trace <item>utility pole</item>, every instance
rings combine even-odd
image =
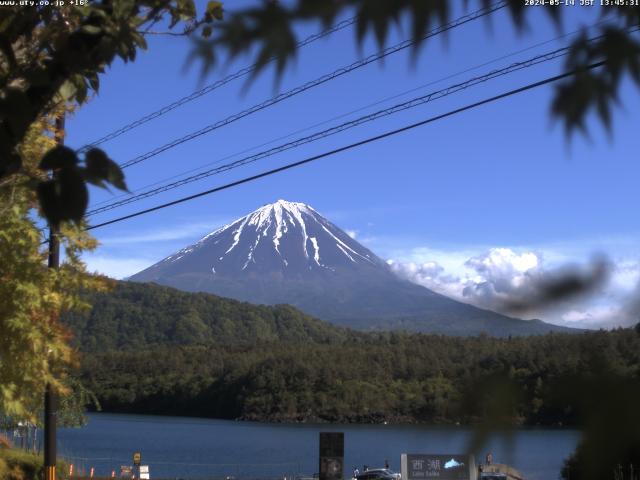
[[[56,480],[56,465],[57,449],[56,440],[57,418],[57,407],[58,409],[57,395],[53,391],[50,384],[45,385],[44,436],[44,459],[45,473],[44,480]],[[59,233],[59,224],[50,222],[48,268],[59,269],[60,254]],[[65,112],[60,115],[55,121],[56,133],[55,133],[57,145],[64,145]]]

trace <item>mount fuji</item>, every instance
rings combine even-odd
[[[397,277],[384,261],[306,204],[277,200],[207,235],[196,243],[183,249],[129,278],[137,282],[153,282],[186,291],[205,292],[259,304],[290,304],[321,319],[359,329],[395,329],[459,335],[474,335],[483,332],[498,336],[535,334],[570,330],[536,320],[527,321],[515,319],[459,302]]]

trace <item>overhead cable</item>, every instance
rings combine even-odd
[[[606,62],[602,61],[588,65],[578,70],[574,70],[554,76],[490,97],[424,120],[343,146],[314,156],[254,175],[217,187],[149,208],[97,224],[89,226],[84,230],[92,230],[117,223],[149,213],[160,210],[250,182],[310,163],[330,156],[387,138],[455,115],[505,98],[549,84],[574,75],[579,71],[590,70],[603,66]]]
[[[255,71],[260,67],[255,63],[231,74],[188,95],[181,98],[147,115],[93,141],[78,150],[78,153],[83,153],[94,147],[114,139],[148,122],[166,114],[227,84],[233,81],[246,76]],[[323,31],[308,37],[296,44],[295,49],[301,48],[319,39],[323,38],[352,25],[357,21],[357,16],[340,22],[333,26]],[[278,58],[277,56],[273,56],[266,62],[269,63]]]
[[[125,162],[121,164],[121,168],[127,168],[154,157],[161,153],[251,115],[315,87],[323,84],[393,54],[413,46],[429,38],[443,33],[457,27],[490,14],[506,6],[506,2],[502,1],[487,7],[483,8],[458,18],[429,32],[419,39],[412,39],[404,41],[379,51],[367,57],[287,91],[279,94],[263,102],[200,129],[196,131],[174,140]]]
[[[139,194],[144,190],[202,170],[213,165],[218,165],[225,161],[294,136],[299,134],[360,112],[425,88],[479,69],[497,62],[548,44],[556,42],[564,38],[583,32],[581,28],[532,45],[521,49],[464,69],[455,73],[444,76],[396,94],[379,99],[371,103],[291,132],[234,153],[226,155],[214,161],[208,162],[202,165],[140,187],[128,193],[122,193],[95,203],[94,210],[101,205],[117,203],[113,200]],[[588,30],[607,21],[602,20],[589,26]]]
[[[333,127],[320,131],[311,134],[266,150],[182,179],[94,209],[87,212],[87,217],[123,206],[196,181],[240,167],[274,155],[336,134],[363,124],[407,110],[411,109],[494,79],[543,63],[562,57],[568,53],[569,47],[564,47],[553,51],[535,56],[527,60],[514,63],[504,68],[491,71],[485,74],[415,98],[343,123]]]

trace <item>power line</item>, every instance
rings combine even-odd
[[[116,138],[148,122],[166,114],[173,110],[178,108],[219,88],[235,80],[243,77],[257,70],[259,64],[255,63],[231,74],[190,94],[179,99],[170,104],[120,128],[86,145],[78,150],[78,153],[83,153],[96,146]],[[356,16],[338,23],[335,25],[319,33],[312,35],[297,43],[295,49],[301,48],[319,39],[323,38],[352,25],[356,22],[358,17]],[[278,58],[277,56],[273,56],[266,62],[269,63]]]
[[[415,98],[346,122],[341,124],[249,156],[235,161],[144,192],[87,212],[87,217],[123,206],[185,185],[274,155],[336,134],[363,124],[410,109],[453,94],[479,84],[543,63],[559,58],[567,54],[570,47],[564,47],[556,50],[535,56],[527,60],[514,63],[501,69],[491,71],[485,74]]]
[[[257,145],[241,150],[200,166],[143,186],[131,192],[117,195],[94,204],[94,210],[88,212],[88,214],[96,213],[97,207],[106,204],[112,205],[120,201],[113,202],[119,198],[127,197],[133,193],[137,196],[144,189],[153,187],[185,175],[193,173],[213,165],[218,165],[224,161],[291,137],[295,135],[349,116],[367,109],[406,95],[464,74],[531,50],[583,32],[581,28],[532,45],[465,69],[393,95],[384,98],[333,117],[275,138]],[[606,20],[602,20],[587,27],[588,30],[606,22]]]
[[[574,70],[541,80],[465,106],[447,112],[433,117],[356,142],[295,162],[229,183],[224,185],[175,200],[98,224],[87,227],[85,230],[91,230],[116,223],[182,203],[243,184],[278,173],[324,158],[374,142],[455,115],[474,108],[548,84],[552,83],[576,74],[579,70]],[[580,70],[589,70],[597,68],[607,63],[602,61],[590,65]]]
[[[126,168],[149,159],[163,152],[246,117],[320,85],[377,61],[397,52],[404,50],[415,45],[420,42],[487,15],[505,7],[506,1],[501,1],[491,6],[483,8],[452,21],[431,31],[419,39],[406,40],[344,67],[280,94],[267,100],[196,131],[174,140],[121,164],[121,168]]]

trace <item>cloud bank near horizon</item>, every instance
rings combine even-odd
[[[452,252],[450,260],[441,252],[437,255],[441,261],[430,259],[428,251],[423,251],[418,255],[423,257],[425,261],[389,261],[392,270],[401,277],[447,296],[479,307],[522,318],[530,319],[537,318],[554,323],[575,327],[594,328],[606,328],[635,325],[640,317],[640,263],[626,260],[616,263],[599,256],[583,265],[553,265],[547,261],[543,253],[531,251],[519,251],[509,248],[491,248],[462,260],[460,253]]]

